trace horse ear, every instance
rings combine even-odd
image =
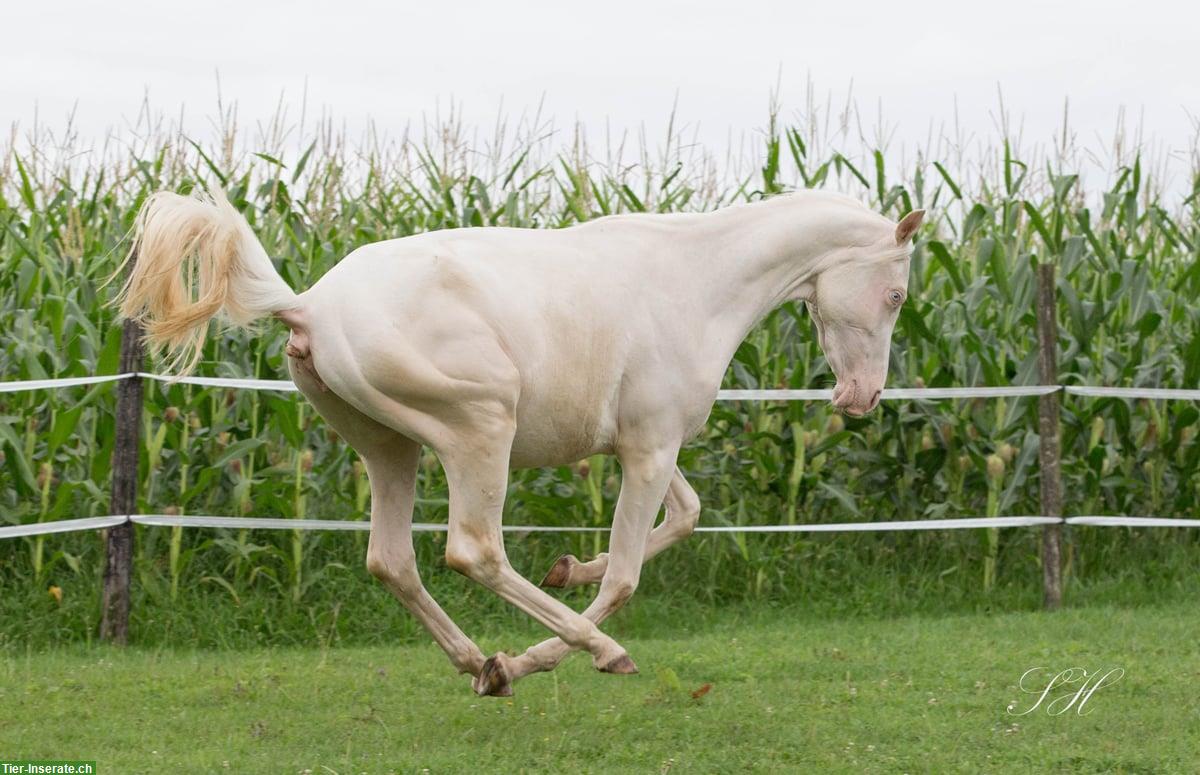
[[[903,245],[910,240],[923,220],[925,214],[925,210],[915,210],[906,215],[899,223],[896,228],[895,237],[897,245]]]

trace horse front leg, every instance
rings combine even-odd
[[[605,672],[636,673],[636,667],[623,648],[611,638],[600,631],[592,620],[577,613],[516,572],[507,559],[502,536],[501,523],[508,478],[509,457],[516,423],[502,411],[482,411],[469,421],[458,422],[454,431],[442,438],[443,448],[439,450],[449,485],[449,531],[446,552],[447,565],[486,587],[535,619],[573,647],[587,650],[592,654],[594,667]],[[488,659],[474,682],[475,691],[481,695],[506,695],[511,692],[510,658],[501,653]]]
[[[647,553],[650,533],[665,493],[674,480],[680,481],[690,494],[690,489],[674,467],[678,446],[667,450],[621,454],[622,484],[616,507],[605,568],[597,596],[583,613],[584,617],[598,624],[621,608],[630,598],[638,585],[641,569]],[[558,638],[552,638],[533,646],[523,654],[509,661],[508,668],[512,681],[531,673],[553,670],[572,649],[571,645]]]
[[[663,521],[652,530],[646,544],[643,562],[648,561],[674,544],[692,535],[698,522],[700,514],[700,500],[680,470],[676,468],[664,500],[665,514]],[[570,554],[560,556],[540,584],[548,588],[567,588],[601,582],[609,565],[609,553],[603,553],[588,562],[582,562]]]

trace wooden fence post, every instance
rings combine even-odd
[[[1041,511],[1044,516],[1062,517],[1062,498],[1059,394],[1055,392],[1039,396],[1040,474],[1040,491]],[[1039,378],[1042,385],[1058,385],[1055,265],[1050,263],[1038,264],[1037,313]],[[1042,559],[1044,594],[1044,607],[1051,611],[1060,607],[1062,598],[1061,569],[1061,524],[1044,525],[1042,540]]]
[[[137,500],[141,418],[143,402],[143,386],[140,378],[133,377],[119,381],[116,388],[115,441],[112,458],[112,487],[109,513],[116,515],[136,514]],[[127,522],[108,529],[106,543],[106,563],[103,586],[102,613],[99,636],[103,640],[125,646],[128,636],[134,531],[132,523]],[[142,328],[136,321],[124,320],[122,332],[119,373],[131,373],[140,371],[143,359]],[[136,253],[131,258],[131,267],[137,259]]]

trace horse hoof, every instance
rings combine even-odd
[[[567,588],[571,569],[577,561],[572,555],[563,555],[557,560],[541,582],[541,587],[552,588]]]
[[[627,654],[623,654],[598,669],[602,672],[621,675],[630,675],[639,673],[637,666]]]
[[[505,664],[506,658],[504,654],[498,654],[487,659],[479,673],[473,681],[472,687],[478,696],[508,697],[513,695],[510,675]]]

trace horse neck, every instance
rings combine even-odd
[[[804,224],[814,221],[813,213],[803,213],[816,205],[806,205],[782,197],[759,203],[729,208],[711,213],[698,228],[697,240],[702,246],[687,264],[700,293],[699,304],[706,323],[706,340],[716,346],[716,356],[727,364],[740,342],[768,313],[797,294],[805,283],[814,281],[822,259],[829,251]]]

